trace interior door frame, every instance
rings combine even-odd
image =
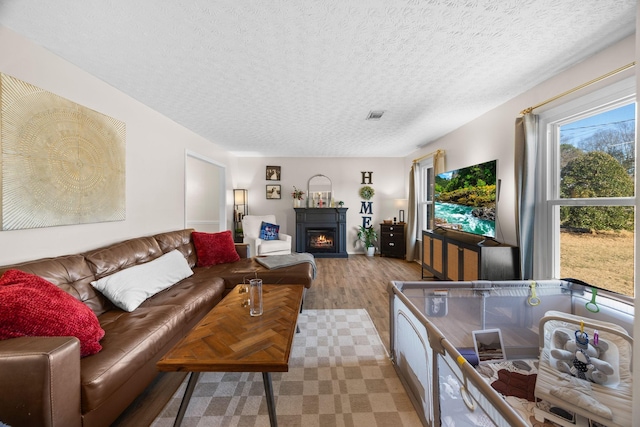
[[[189,221],[188,210],[187,192],[188,172],[188,161],[189,157],[208,163],[218,168],[219,188],[219,193],[220,197],[219,204],[219,231],[227,230],[227,217],[226,200],[227,196],[226,189],[226,165],[193,151],[186,149],[185,151],[184,184],[184,227],[187,228],[189,223],[193,224],[195,221]]]

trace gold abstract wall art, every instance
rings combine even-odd
[[[8,75],[0,73],[0,136],[1,196],[0,217],[3,230],[9,230],[125,220],[125,123],[97,112]]]

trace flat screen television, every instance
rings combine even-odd
[[[436,227],[453,229],[487,237],[495,237],[496,229],[496,203],[497,161],[495,160],[439,174],[435,178],[435,190],[434,194],[435,210],[434,221]]]

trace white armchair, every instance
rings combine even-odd
[[[280,232],[278,240],[266,240],[260,239],[261,222],[276,224],[276,220],[275,215],[263,215],[265,216],[245,215],[242,220],[244,238],[243,242],[249,245],[249,256],[264,256],[290,254],[292,238],[291,236]]]

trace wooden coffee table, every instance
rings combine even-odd
[[[219,303],[179,342],[161,359],[156,363],[159,371],[190,372],[190,378],[174,426],[180,425],[201,372],[262,372],[271,427],[277,427],[274,398],[270,372],[287,372],[291,347],[296,328],[298,314],[302,303],[303,285],[279,285],[263,285],[263,315],[258,317],[250,317],[247,303],[249,293],[243,292],[245,285],[238,285]]]

